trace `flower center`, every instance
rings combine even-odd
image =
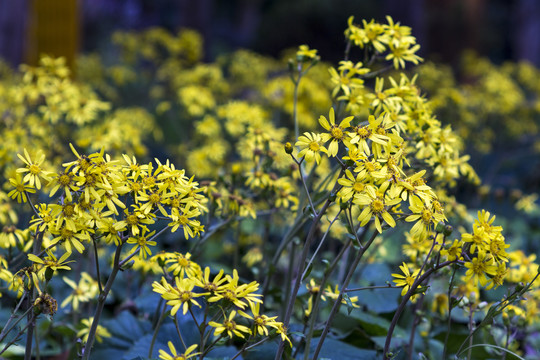
[[[334,127],[333,129],[332,127],[331,133],[332,137],[336,139],[341,140],[343,137],[343,131],[338,127]]]
[[[313,141],[309,143],[309,149],[314,152],[318,152],[320,150],[320,146],[317,142]]]
[[[358,193],[363,191],[365,187],[365,185],[364,184],[359,182],[355,182],[352,187],[354,191]]]
[[[40,173],[41,171],[40,167],[34,164],[33,164],[29,166],[29,170],[31,174],[36,175]]]
[[[364,139],[368,138],[371,134],[371,132],[368,128],[364,126],[357,129],[357,133],[360,137],[360,138]]]
[[[379,213],[383,211],[385,206],[384,207],[384,202],[380,199],[374,199],[371,204],[371,209],[373,213]]]
[[[62,186],[68,186],[71,180],[70,176],[64,174],[60,176],[58,180],[59,182]]]

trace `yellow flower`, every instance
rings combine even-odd
[[[163,277],[160,283],[154,280],[153,287],[153,291],[159,293],[163,299],[167,300],[167,305],[172,306],[171,315],[175,315],[182,306],[182,311],[184,316],[192,305],[201,306],[194,298],[206,295],[209,293],[198,293],[192,292],[196,284],[193,280],[186,278],[182,278],[175,277],[175,287],[169,285]]]
[[[149,241],[148,238],[152,238],[156,231],[155,230],[146,235],[146,229],[143,229],[139,235],[132,237],[128,238],[127,243],[132,244],[136,244],[139,249],[139,258],[146,259],[148,255],[153,254],[148,246],[155,246],[158,244],[154,241]],[[138,248],[134,248],[135,251]]]
[[[409,268],[404,261],[400,267],[403,274],[392,274],[396,279],[392,281],[399,287],[403,287],[401,294],[403,297],[407,293],[413,284],[419,272],[419,269],[415,270],[411,275]]]
[[[392,216],[388,211],[388,208],[401,202],[401,198],[387,199],[385,197],[384,192],[378,193],[372,186],[366,187],[366,192],[355,195],[353,202],[364,207],[358,219],[361,223],[361,226],[366,225],[371,219],[373,215],[375,226],[379,233],[382,233],[381,219],[385,221],[390,227],[395,227],[396,223]]]
[[[221,335],[224,331],[231,339],[235,335],[242,338],[246,338],[243,333],[247,334],[251,334],[251,330],[247,327],[243,325],[238,324],[233,320],[236,315],[236,311],[234,309],[229,315],[229,316],[225,318],[222,324],[217,322],[211,321],[207,324],[215,328],[215,335]]]
[[[182,278],[186,277],[193,278],[197,278],[201,272],[201,269],[199,265],[191,260],[191,254],[188,252],[184,255],[180,253],[176,252],[169,255],[165,263],[167,264],[171,264],[167,269],[168,272],[172,272],[174,276]]]
[[[25,185],[20,176],[15,177],[17,178],[10,178],[9,180],[10,184],[15,188],[8,193],[9,198],[16,199],[18,203],[22,202],[26,203],[27,199],[27,193],[35,193],[35,189],[33,187]]]
[[[26,164],[26,167],[17,169],[17,173],[28,173],[24,176],[23,181],[25,183],[29,183],[30,186],[41,190],[41,184],[40,177],[46,180],[50,180],[49,172],[45,171],[41,167],[45,160],[45,155],[40,150],[36,155],[37,161],[33,162],[25,147],[24,152],[24,157],[19,154],[16,155]]]
[[[39,268],[38,275],[43,276],[47,268],[49,268],[55,271],[61,269],[68,270],[72,270],[67,264],[75,261],[66,261],[72,253],[68,252],[64,253],[58,260],[51,250],[46,251],[47,256],[42,259],[34,254],[28,254],[28,259],[38,266]]]
[[[330,108],[329,113],[329,119],[321,115],[319,119],[320,125],[329,132],[321,134],[322,142],[332,141],[328,147],[328,155],[334,157],[336,156],[339,148],[339,143],[343,141],[346,135],[348,135],[345,130],[349,128],[351,120],[355,117],[351,116],[342,120],[339,125],[336,125],[335,120],[335,113],[333,108]]]
[[[477,257],[472,258],[471,261],[466,262],[465,266],[467,269],[465,276],[465,281],[470,281],[476,284],[478,282],[482,286],[486,286],[488,279],[485,275],[495,275],[497,271],[497,266],[493,265],[494,262],[492,257],[486,258],[485,252],[479,252]]]
[[[73,290],[69,296],[67,296],[61,304],[61,307],[64,307],[71,303],[73,311],[77,311],[79,307],[79,303],[83,303],[88,302],[97,297],[99,293],[98,285],[97,281],[92,278],[87,272],[81,273],[81,278],[78,284],[69,278],[63,277],[64,282],[68,284]]]
[[[302,137],[301,135],[295,145],[300,148],[298,155],[300,157],[304,157],[307,162],[315,160],[318,165],[321,160],[321,152],[328,154],[328,150],[323,146],[324,141],[322,139],[320,134],[314,133],[310,133],[306,132]]]
[[[79,331],[77,333],[77,337],[81,338],[83,343],[85,343],[88,339],[89,334],[91,325],[92,325],[94,319],[95,318],[91,317],[90,318],[81,320],[81,324],[83,328]],[[99,342],[102,342],[102,338],[105,337],[110,337],[112,336],[106,328],[98,324],[95,335],[95,339]]]
[[[197,347],[199,345],[195,344],[189,346],[183,354],[178,354],[176,349],[171,341],[170,342],[169,340],[168,345],[170,353],[169,355],[165,350],[160,349],[159,352],[159,358],[163,360],[186,360],[193,357],[200,355],[200,352],[194,353],[193,352]]]
[[[304,62],[318,58],[317,53],[317,49],[309,49],[309,45],[300,45],[298,50],[296,53],[297,60],[300,62]]]

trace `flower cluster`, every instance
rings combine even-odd
[[[181,310],[183,316],[189,312],[191,316],[195,316],[192,307],[204,308],[204,322],[200,324],[203,334],[213,331],[215,336],[219,338],[241,338],[248,342],[253,341],[260,337],[268,337],[273,332],[289,342],[287,331],[281,322],[276,321],[277,316],[271,317],[261,313],[260,307],[263,302],[261,294],[257,293],[259,286],[258,282],[242,283],[236,270],[230,275],[221,270],[215,275],[208,266],[203,271],[198,264],[191,260],[191,253],[161,253],[156,256],[162,265],[166,275],[152,284],[153,291],[159,294],[171,308],[170,312],[173,317]],[[165,354],[160,357],[165,360]],[[207,318],[214,319],[207,322]]]

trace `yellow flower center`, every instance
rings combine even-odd
[[[364,184],[359,182],[355,182],[352,187],[354,191],[358,193],[363,191],[365,187],[365,185]]]
[[[68,186],[71,181],[71,177],[66,174],[62,174],[58,179],[58,183],[59,182],[61,186]]]
[[[234,331],[236,328],[236,323],[234,321],[230,320],[226,320],[224,323],[225,328],[229,331]]]
[[[180,295],[180,298],[182,302],[187,302],[191,300],[192,298],[192,293],[187,291],[183,291]]]
[[[33,164],[29,166],[29,172],[34,175],[36,175],[40,173],[41,171],[40,167],[34,164]]]
[[[146,176],[143,180],[144,185],[148,186],[150,187],[155,185],[156,181],[155,177],[151,176],[147,177]]]
[[[177,221],[182,225],[186,225],[188,223],[189,219],[184,215],[181,215],[179,216]]]
[[[358,134],[360,138],[364,139],[368,138],[371,134],[371,131],[365,126],[357,129],[357,134]]]
[[[74,215],[75,214],[75,210],[74,205],[70,204],[67,204],[63,206],[63,213],[65,217],[70,217]]]
[[[183,257],[178,259],[178,264],[182,267],[188,267],[189,263],[189,260]]]
[[[133,225],[137,225],[139,223],[139,219],[135,214],[131,214],[126,217],[126,220],[127,224],[133,226]]]
[[[426,224],[430,224],[433,217],[433,213],[428,209],[424,209],[422,212],[422,221]]]
[[[309,149],[314,152],[318,152],[320,149],[320,145],[315,141],[311,141],[309,145]]]
[[[64,239],[68,239],[72,237],[74,233],[70,230],[66,228],[62,228],[60,234],[63,240]]]
[[[341,140],[343,137],[343,132],[340,127],[335,127],[331,129],[331,136],[336,139]]]
[[[380,213],[384,210],[385,206],[383,201],[382,200],[377,198],[378,199],[374,199],[371,204],[371,209],[373,213]]]
[[[159,203],[161,199],[160,195],[155,193],[154,193],[150,195],[149,198],[150,203],[155,204]]]

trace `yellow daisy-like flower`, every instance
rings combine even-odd
[[[10,178],[9,180],[10,184],[15,188],[8,193],[9,198],[16,199],[18,203],[24,202],[25,204],[27,201],[27,193],[35,193],[35,189],[33,187],[25,185],[25,184],[21,177],[17,176],[16,178]]]
[[[354,117],[354,116],[347,117],[341,121],[339,125],[336,125],[335,120],[335,113],[333,108],[330,108],[329,113],[329,119],[321,115],[319,119],[320,125],[329,132],[321,134],[321,137],[324,142],[331,140],[331,142],[328,148],[328,155],[334,157],[336,156],[339,148],[339,142],[342,142],[347,134],[345,130],[350,127],[350,123]]]
[[[190,345],[183,354],[179,354],[174,346],[170,340],[168,343],[170,354],[160,348],[159,353],[159,358],[163,360],[186,360],[197,356],[201,354],[200,352],[192,353],[197,348],[197,344]]]
[[[401,294],[403,297],[407,293],[413,284],[419,272],[419,269],[415,270],[411,275],[409,268],[404,261],[400,267],[403,274],[391,274],[396,279],[392,281],[399,287],[403,287]]]
[[[304,157],[307,162],[310,162],[314,160],[319,164],[321,160],[321,151],[328,155],[328,151],[323,145],[324,142],[320,134],[315,133],[311,133],[305,132],[303,136],[300,136],[298,140],[295,145],[300,148],[298,155],[300,157]]]
[[[84,327],[77,333],[77,337],[82,338],[83,343],[85,343],[88,339],[90,328],[93,322],[94,317],[89,317],[91,318],[81,320],[81,325]],[[102,342],[102,338],[105,337],[110,337],[112,336],[106,328],[98,324],[97,329],[95,334],[95,338],[98,342]]]
[[[473,258],[470,262],[466,262],[465,266],[468,270],[466,271],[465,278],[466,281],[471,281],[471,279],[473,283],[480,283],[481,286],[486,286],[488,279],[486,275],[490,275],[492,276],[496,274],[498,268],[494,264],[493,258],[490,257],[486,258],[486,254],[482,252],[479,252],[477,257]]]
[[[366,187],[366,191],[363,193],[355,195],[353,202],[364,207],[358,219],[361,223],[361,227],[365,225],[370,221],[373,215],[376,229],[382,234],[381,218],[391,227],[395,227],[396,222],[387,210],[388,208],[401,202],[401,198],[386,199],[384,195],[376,192],[374,188],[370,186],[371,187]]]
[[[251,334],[251,330],[248,327],[238,324],[233,320],[236,315],[236,310],[232,310],[228,317],[224,319],[223,323],[219,323],[211,321],[207,324],[215,328],[215,335],[220,335],[225,332],[231,339],[235,335],[242,338],[246,338],[243,333],[247,334]]]
[[[17,173],[28,173],[24,176],[23,181],[24,183],[28,183],[31,187],[35,186],[38,190],[41,189],[41,184],[40,177],[50,182],[50,177],[48,172],[42,169],[41,167],[45,160],[45,156],[40,150],[36,156],[36,161],[33,161],[25,147],[24,152],[24,157],[18,153],[17,155],[26,165],[26,167],[17,169]]]

